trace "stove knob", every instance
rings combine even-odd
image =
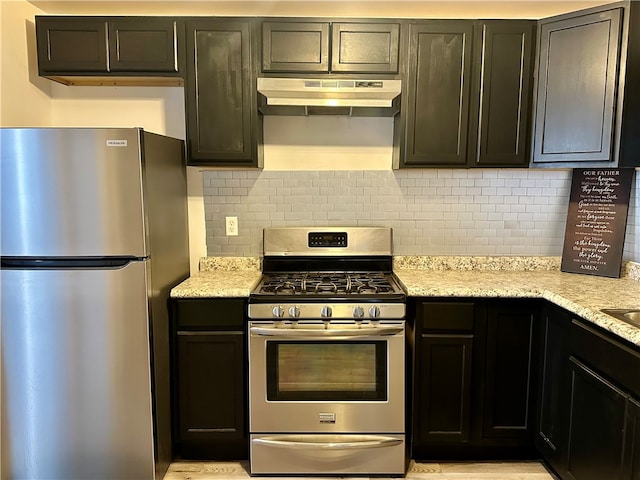
[[[290,317],[298,318],[300,315],[300,310],[298,306],[291,306],[288,311]]]
[[[321,316],[325,318],[328,318],[332,316],[332,308],[328,306],[324,306],[321,310]]]
[[[378,306],[371,306],[369,310],[369,316],[373,318],[378,318],[380,315],[380,310]]]
[[[280,318],[284,316],[284,308],[281,306],[274,306],[272,310],[273,317]]]
[[[353,316],[358,319],[360,319],[364,317],[364,312],[365,314],[363,307],[359,306],[356,306],[353,311]]]

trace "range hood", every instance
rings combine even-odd
[[[336,79],[276,78],[259,77],[257,81],[257,90],[265,99],[259,110],[264,114],[294,115],[298,114],[332,114],[336,115],[345,114],[363,116],[392,116],[398,113],[398,98],[401,92],[401,80]]]

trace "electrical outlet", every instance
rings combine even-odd
[[[229,236],[237,236],[238,234],[238,218],[234,216],[232,217],[225,217],[226,225],[226,235]]]

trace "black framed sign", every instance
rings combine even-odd
[[[588,274],[609,277],[619,277],[621,266],[632,181],[635,170],[631,167],[621,169],[574,169],[572,180],[561,267],[564,272]]]

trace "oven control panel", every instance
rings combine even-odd
[[[346,232],[308,232],[308,245],[310,248],[339,247],[346,248],[348,245],[348,237]]]

